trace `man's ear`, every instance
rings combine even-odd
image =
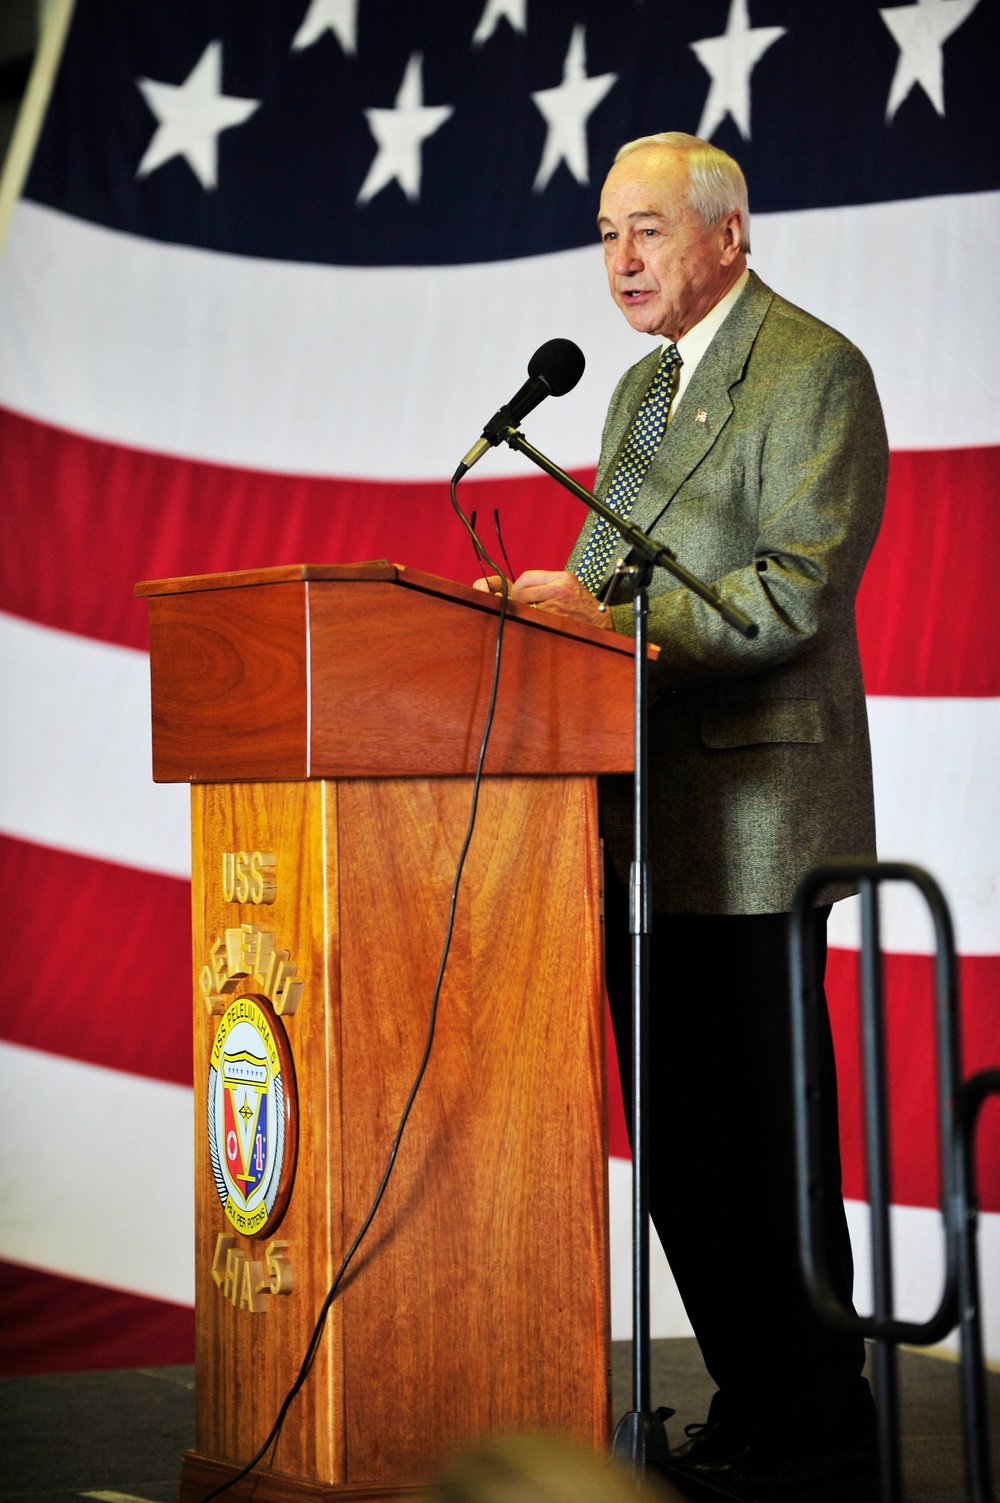
[[[726,267],[730,266],[734,263],[741,251],[742,233],[742,215],[740,209],[733,209],[721,223],[721,264]]]

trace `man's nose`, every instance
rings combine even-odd
[[[623,238],[616,243],[616,250],[614,262],[614,269],[617,275],[627,275],[636,273],[642,269],[642,261],[634,241],[630,239]]]

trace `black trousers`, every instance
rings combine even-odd
[[[865,1353],[862,1339],[828,1330],[814,1315],[802,1284],[797,1248],[787,913],[744,916],[655,915],[650,948],[650,1212],[718,1393],[711,1418],[724,1414],[760,1438],[794,1433],[806,1449],[869,1429],[873,1422],[872,1396],[860,1375]],[[631,947],[626,894],[610,873],[606,895],[606,976],[628,1117],[631,1103]],[[827,1251],[836,1291],[850,1301],[853,1279],[852,1253],[842,1202],[834,1053],[824,1006],[822,1095],[824,1170],[838,1212],[831,1216]],[[817,941],[826,959],[826,909],[816,911]]]

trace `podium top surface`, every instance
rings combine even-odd
[[[150,607],[154,780],[187,782],[468,775],[474,770],[489,697],[497,640],[498,598],[466,585],[379,560],[355,564],[300,564],[145,582],[134,588]],[[500,690],[485,771],[494,775],[587,774],[631,771],[634,641],[530,606],[510,603],[503,645]]]
[[[374,560],[347,564],[289,564],[252,569],[138,582],[134,587],[136,597],[146,598],[289,583],[364,583],[383,582],[395,584],[498,614],[501,600],[468,585],[384,560]],[[590,641],[606,650],[633,655],[633,639],[609,631],[590,627],[550,612],[510,602],[507,615],[538,628],[565,636]],[[648,656],[654,660],[660,649],[651,643]]]
[[[144,597],[289,582],[320,580],[344,581],[363,580],[395,580],[399,574],[417,574],[384,559],[343,564],[286,564],[250,569],[138,582],[134,587],[135,596]],[[434,576],[418,575],[422,579],[432,580]],[[435,580],[440,584],[450,584],[445,580]]]

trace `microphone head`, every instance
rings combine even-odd
[[[554,338],[545,343],[535,351],[528,364],[528,376],[542,381],[548,388],[550,395],[559,396],[566,394],[576,386],[585,369],[585,357],[578,345],[568,339]]]

